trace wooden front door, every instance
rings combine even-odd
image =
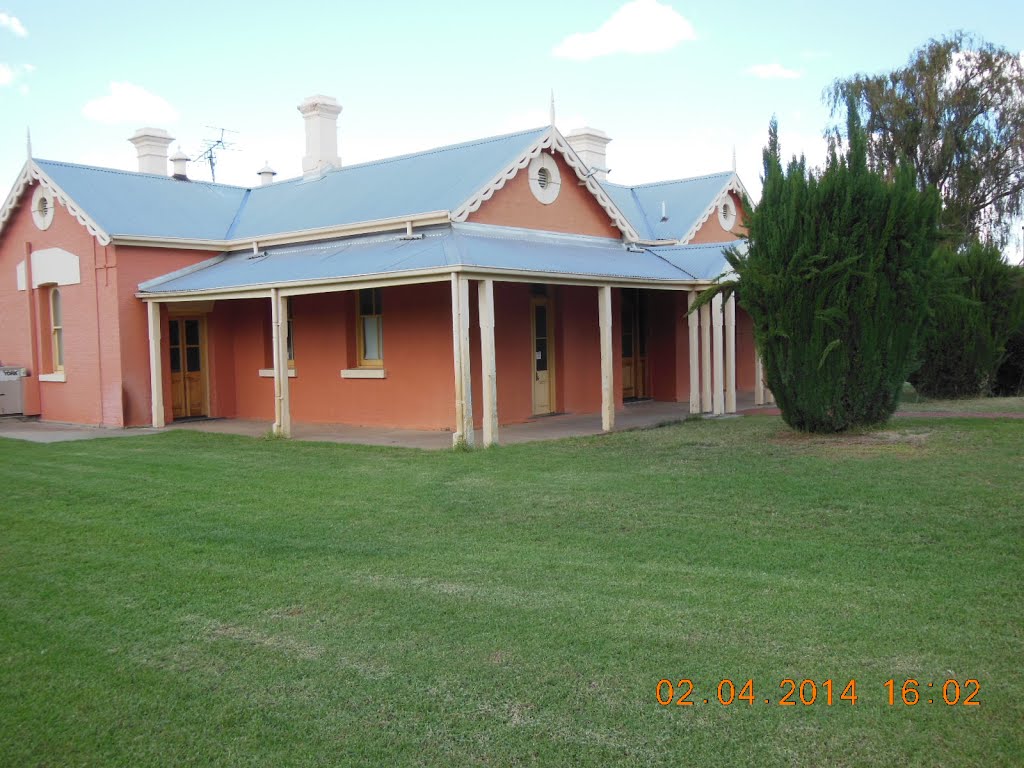
[[[637,289],[623,289],[621,293],[622,363],[623,399],[634,399],[645,398],[649,396],[647,369],[647,340],[648,332],[646,296]]]
[[[545,297],[534,297],[531,302],[532,314],[533,358],[533,415],[547,414],[553,412],[554,372],[553,347],[551,335],[552,321],[549,299]]]
[[[170,366],[173,414],[174,420],[209,415],[207,410],[204,335],[204,322],[202,318],[191,317],[187,318],[170,318],[169,325]]]

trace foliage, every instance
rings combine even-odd
[[[946,38],[931,41],[913,54],[905,67],[880,75],[859,74],[834,83],[828,94],[834,113],[843,111],[852,99],[856,105],[868,135],[868,158],[871,167],[892,177],[903,158],[913,166],[919,188],[937,187],[944,201],[942,225],[956,243],[965,244],[975,237],[1006,244],[1013,218],[1020,215],[1024,206],[1024,66],[1017,54],[959,33]],[[839,138],[838,126],[833,133]]]
[[[764,362],[765,377],[786,422],[794,428],[814,432],[833,432],[886,421],[897,407],[902,386],[915,364],[928,307],[928,263],[937,235],[936,223],[940,204],[935,190],[917,191],[911,168],[899,166],[890,182],[868,168],[866,138],[855,109],[850,108],[848,121],[849,149],[845,157],[833,149],[824,172],[809,172],[804,159],[793,159],[783,171],[776,124],[773,119],[764,156],[765,177],[761,202],[749,215],[748,250],[731,252],[728,260],[739,278],[736,290],[754,322],[756,340]],[[704,293],[702,304],[715,293],[733,289],[719,286]]]
[[[1007,338],[1005,358],[997,373],[995,386],[997,395],[1003,396],[1024,395],[1024,319],[1021,319],[1016,328]],[[1017,290],[1019,296],[1024,296],[1024,266],[1014,267]]]
[[[912,384],[927,397],[969,397],[992,394],[997,373],[1006,356],[1006,345],[1011,335],[1024,321],[1024,298],[1016,268],[1003,261],[1000,250],[996,246],[974,243],[962,252],[947,246],[937,250],[933,259],[933,272],[937,279],[922,356],[922,365],[911,377]]]

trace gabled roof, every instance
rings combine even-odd
[[[139,236],[184,239],[216,240],[223,239],[247,193],[246,189],[229,185],[177,180],[171,177],[101,168],[46,160],[33,160],[46,177],[84,210],[108,236]]]
[[[407,239],[391,233],[271,248],[254,255],[251,250],[233,252],[139,285],[140,295],[182,295],[267,288],[429,272],[447,273],[457,270],[493,272],[504,271],[594,280],[598,282],[620,280],[671,283],[708,282],[729,269],[723,254],[729,243],[668,248],[629,249],[620,240],[486,225],[456,223],[426,230],[417,239]]]
[[[645,240],[676,240],[685,243],[691,239],[701,224],[709,217],[724,194],[730,190],[746,194],[736,174],[732,171],[685,179],[629,186],[607,183],[603,185],[618,206],[630,219]]]
[[[542,151],[559,152],[627,240],[688,242],[730,189],[746,194],[734,172],[666,182],[629,186],[598,182],[558,130],[549,126],[331,170],[315,178],[291,180],[248,188],[30,158],[0,212],[0,232],[32,180],[39,180],[103,244],[114,238],[190,242],[197,247],[230,247],[267,238],[291,241],[336,237],[342,229],[369,223],[377,230],[408,217],[463,222]]]
[[[298,231],[366,221],[373,221],[429,212],[454,210],[485,186],[498,170],[517,160],[542,138],[549,128],[539,128],[527,131],[473,141],[393,158],[344,167],[312,180],[295,179],[252,189],[249,198],[225,239],[256,238],[269,234]]]

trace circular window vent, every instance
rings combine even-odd
[[[546,205],[551,204],[558,196],[560,189],[560,172],[556,160],[549,153],[542,153],[530,161],[527,170],[531,192],[538,201]]]
[[[732,199],[728,197],[719,205],[718,212],[719,222],[723,229],[727,231],[731,231],[736,223],[737,217],[736,207]]]
[[[49,228],[52,223],[54,215],[54,199],[52,194],[42,186],[38,186],[33,194],[31,206],[33,220],[38,229],[45,230]]]

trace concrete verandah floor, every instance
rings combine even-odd
[[[340,424],[292,423],[292,439],[314,441],[406,447],[436,450],[450,448],[452,444],[452,432],[353,426]],[[499,430],[499,443],[508,444],[601,434],[601,417],[597,414],[560,414],[535,418],[525,423],[501,426]],[[627,404],[616,412],[615,431],[648,428],[669,422],[680,421],[690,417],[688,403],[641,401]],[[230,419],[215,419],[170,423],[167,428],[258,437],[269,434],[272,425],[265,421]],[[740,395],[737,405],[739,410],[753,407],[753,397]],[[481,430],[475,432],[477,446],[482,444]]]

